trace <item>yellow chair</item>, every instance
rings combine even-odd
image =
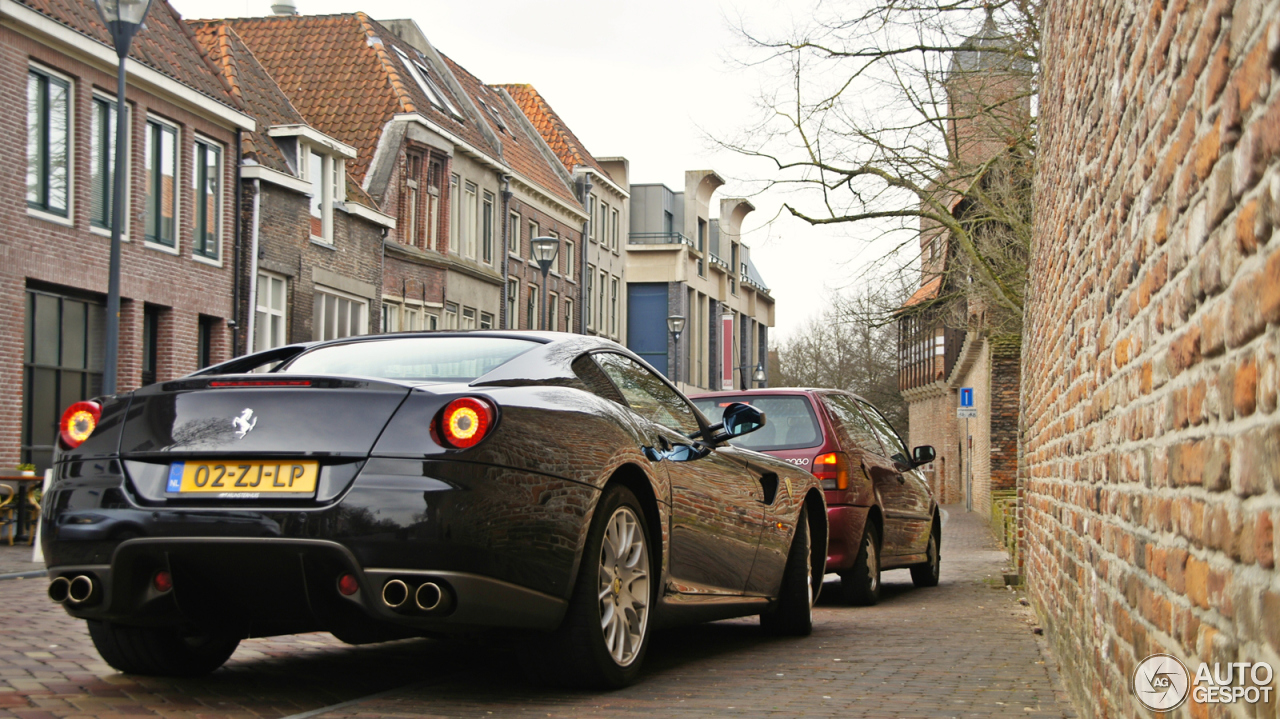
[[[18,491],[12,485],[0,484],[0,527],[8,528],[8,542],[12,547],[17,529],[17,506],[15,500]]]
[[[28,533],[29,540],[28,544],[33,546],[37,534],[38,522],[41,513],[42,487],[32,487],[27,491],[26,498],[28,505],[28,521],[30,525]]]

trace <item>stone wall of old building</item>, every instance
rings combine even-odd
[[[1280,47],[1280,1],[1130,3],[1119,0],[1049,0],[1044,9],[1035,239],[1023,346],[1022,549],[1026,581],[1073,696],[1086,716],[1148,716],[1129,688],[1136,663],[1151,653],[1169,652],[1195,670],[1200,662],[1267,661],[1280,668],[1280,580],[1275,571],[1275,527],[1280,525],[1280,416],[1276,410],[1280,337],[1280,239],[1272,235],[1280,204],[1280,84],[1274,81]],[[1193,698],[1172,716],[1275,716],[1276,706],[1246,711],[1200,705]]]

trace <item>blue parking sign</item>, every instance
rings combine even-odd
[[[972,407],[974,404],[974,392],[972,387],[960,388],[959,402],[961,407]]]

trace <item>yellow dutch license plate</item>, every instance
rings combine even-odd
[[[240,495],[279,494],[314,494],[318,476],[318,462],[314,461],[189,461],[172,463],[166,487],[166,493],[191,494],[210,493]]]

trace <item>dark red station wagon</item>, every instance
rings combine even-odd
[[[712,422],[717,422],[727,405],[740,401],[757,407],[766,414],[766,425],[755,433],[732,440],[734,445],[768,454],[804,468],[823,481],[829,517],[828,571],[840,574],[842,597],[851,604],[870,605],[879,600],[881,569],[909,568],[916,587],[937,586],[939,576],[941,525],[939,510],[926,479],[917,468],[934,460],[934,447],[918,445],[909,457],[905,443],[877,408],[855,394],[837,390],[813,389],[760,389],[746,391],[709,393],[690,398]]]

